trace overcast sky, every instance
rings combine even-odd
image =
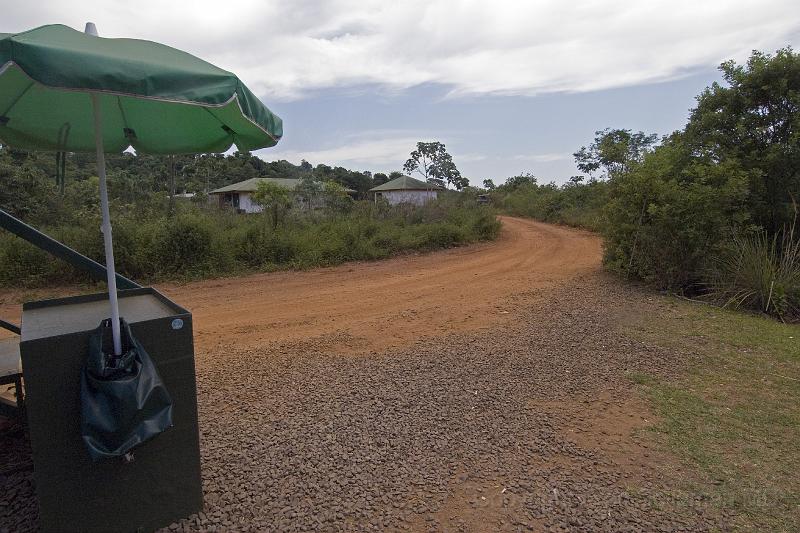
[[[96,23],[101,36],[152,39],[187,51],[237,74],[285,123],[285,136],[277,147],[257,153],[263,158],[340,165],[359,170],[398,171],[417,140],[444,141],[461,171],[476,184],[488,176],[501,183],[507,176],[526,171],[561,182],[577,172],[570,154],[593,138],[593,131],[610,126],[664,134],[682,126],[696,94],[719,77],[716,66],[725,59],[745,60],[752,49],[770,51],[800,42],[800,6],[796,0],[545,1],[473,0],[242,0],[228,2],[141,0],[129,2],[82,0],[25,2],[1,0],[0,33],[13,33],[48,23],[62,23],[81,30],[88,19]]]

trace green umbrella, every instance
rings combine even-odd
[[[182,51],[160,44],[144,40],[99,38],[93,23],[88,23],[83,33],[62,25],[48,25],[17,34],[0,34],[0,143],[23,149],[97,153],[104,240],[115,353],[121,353],[115,271],[107,192],[104,153],[119,153],[132,146],[138,153],[177,154],[223,152],[235,144],[239,150],[253,150],[275,145],[282,136],[282,120],[267,109],[235,75]]]

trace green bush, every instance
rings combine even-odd
[[[464,243],[467,237],[464,229],[454,224],[448,223],[438,223],[425,228],[421,228],[418,237],[419,248],[428,249],[445,248],[455,246]]]
[[[235,256],[237,260],[252,268],[257,268],[268,262],[268,246],[270,234],[266,228],[257,226],[250,226],[239,229],[231,238],[236,244],[236,251]]]
[[[177,215],[169,217],[156,211],[140,213],[122,206],[117,206],[114,221],[115,256],[118,272],[143,283],[168,279],[191,279],[257,270],[272,270],[278,268],[304,268],[338,264],[346,261],[379,259],[412,250],[430,250],[495,238],[501,226],[490,210],[474,206],[464,207],[450,201],[418,207],[401,206],[397,207],[379,206],[366,202],[357,203],[350,209],[299,211],[290,212],[275,228],[267,215],[239,215],[190,205],[179,206]],[[88,281],[88,275],[51,258],[31,245],[8,234],[0,234],[0,286],[23,284],[31,286]],[[84,254],[102,263],[104,259],[98,216],[91,215],[74,224],[42,229]]]
[[[481,240],[494,240],[498,235],[501,228],[501,224],[494,214],[495,213],[485,210],[472,220],[471,230],[474,238]]]
[[[43,285],[51,282],[58,281],[60,268],[54,269],[53,266],[60,267],[56,262],[49,258],[47,254],[21,240],[3,232],[0,236],[0,281],[3,286],[32,285]]]
[[[720,251],[726,231],[744,226],[748,219],[743,205],[747,197],[747,175],[734,163],[711,165],[681,165],[687,149],[677,133],[653,153],[647,155],[643,163],[626,173],[615,176],[609,182],[609,200],[604,210],[605,222],[603,227],[605,264],[610,269],[626,276],[641,279],[661,289],[680,292],[695,292],[702,289],[708,259]]]
[[[214,250],[213,243],[215,231],[207,218],[195,215],[177,217],[166,221],[159,232],[155,235],[152,258],[154,262],[154,272],[160,272],[173,274],[183,272],[199,272],[207,270],[210,266]]]
[[[295,259],[298,253],[298,244],[290,231],[282,231],[273,234],[267,242],[264,250],[268,262],[272,264],[281,265],[291,264]]]
[[[720,66],[724,82],[708,86],[699,96],[685,128],[664,139],[661,145],[619,168],[620,161],[597,159],[599,166],[610,162],[607,200],[601,223],[605,244],[605,263],[610,269],[670,291],[707,295],[728,305],[755,309],[787,319],[797,318],[797,243],[781,234],[796,214],[796,200],[800,195],[800,178],[796,143],[800,97],[800,55],[788,47],[770,55],[755,51],[743,66],[728,60]]]
[[[602,228],[602,210],[606,202],[608,183],[594,180],[584,183],[575,180],[559,187],[553,183],[539,186],[531,176],[524,180],[511,178],[507,185],[502,186],[492,193],[493,201],[505,212],[512,215],[533,218],[541,221],[568,225],[598,231]]]
[[[710,297],[729,307],[755,309],[778,317],[784,320],[800,320],[800,240],[796,239],[793,231],[786,232],[780,239],[776,236],[770,237],[763,230],[750,235],[734,235],[729,244],[716,258],[709,273]]]

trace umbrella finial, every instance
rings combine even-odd
[[[94,36],[98,36],[98,32],[96,26],[93,22],[87,22],[85,26],[85,29],[84,33]]]

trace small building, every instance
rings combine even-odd
[[[437,185],[418,180],[409,176],[402,176],[388,182],[370,189],[370,192],[374,193],[376,203],[379,198],[383,198],[391,205],[395,205],[403,203],[415,205],[422,205],[437,198],[439,191],[444,190]]]
[[[220,208],[230,207],[241,213],[258,213],[262,212],[262,207],[253,200],[252,196],[258,188],[259,182],[270,182],[291,191],[295,190],[303,180],[287,178],[252,178],[247,180],[229,185],[209,192],[209,197],[217,197],[217,202]],[[298,194],[293,197],[294,204],[304,208],[307,207],[305,198]],[[324,207],[324,201],[313,201],[311,207]],[[345,188],[345,192],[352,196],[356,194],[355,190]]]

